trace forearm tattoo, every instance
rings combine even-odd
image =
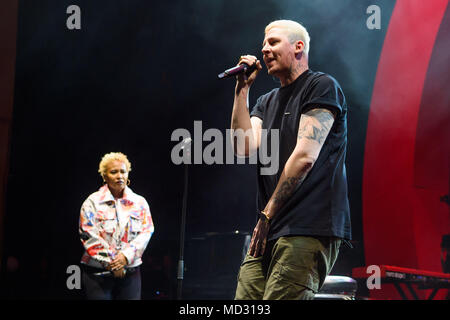
[[[300,179],[296,177],[288,177],[282,184],[279,189],[274,198],[274,202],[278,204],[283,203],[288,199],[296,185],[297,185]]]
[[[287,177],[285,181],[281,185],[279,189],[276,193],[273,199],[274,204],[276,205],[277,209],[281,207],[290,197],[297,186],[303,182],[312,166],[312,163],[307,163],[302,169],[298,177]]]
[[[299,129],[298,139],[308,139],[317,141],[321,145],[323,144],[334,121],[333,113],[326,109],[313,109],[303,114]],[[283,183],[281,184],[279,189],[274,196],[273,202],[277,209],[281,207],[291,196],[295,188],[303,182],[312,166],[312,163],[305,163],[297,177],[287,177]]]
[[[333,123],[334,118],[331,112],[325,109],[314,109],[309,111],[302,115],[302,120],[300,121],[300,125],[298,135],[298,139],[303,139],[303,138],[317,141],[320,145],[324,142]]]

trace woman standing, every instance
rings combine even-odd
[[[132,167],[125,154],[119,153],[111,153],[104,155],[99,165],[99,172],[105,183],[98,191],[90,195],[82,205],[79,223],[79,230],[81,241],[85,249],[81,262],[83,273],[82,280],[87,299],[141,299],[141,283],[140,266],[142,262],[141,257],[154,231],[154,227],[148,203],[143,197],[136,194],[127,186],[131,181],[127,178]]]

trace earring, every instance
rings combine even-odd
[[[129,180],[131,179],[127,179],[127,186],[129,186],[131,181]]]

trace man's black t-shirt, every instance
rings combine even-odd
[[[347,141],[347,107],[344,95],[340,86],[334,78],[324,73],[307,70],[300,75],[294,82],[284,87],[275,89],[259,98],[250,115],[262,118],[262,129],[268,130],[267,139],[267,147],[272,158],[270,129],[279,129],[279,168],[277,173],[273,175],[261,175],[261,168],[265,166],[258,160],[258,178],[257,207],[259,211],[263,210],[275,189],[286,162],[292,153],[297,142],[298,131],[300,116],[312,108],[327,108],[336,114],[335,120],[328,136],[314,165],[304,181],[295,189],[292,195],[278,212],[271,222],[268,238],[270,240],[289,235],[333,236],[346,239],[351,239],[351,230],[345,162]]]

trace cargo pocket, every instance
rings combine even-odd
[[[275,262],[272,271],[272,276],[278,281],[287,285],[299,285],[308,288],[316,293],[318,291],[319,281],[319,277],[317,271],[317,264],[316,253],[313,251],[299,250],[295,257],[291,255],[282,258]]]
[[[286,281],[296,285],[300,285],[309,289],[316,293],[318,290],[319,279],[315,271],[308,267],[300,266],[289,264],[285,264],[280,266],[279,278],[287,280]]]
[[[318,283],[314,274],[310,272],[309,268],[290,264],[281,264],[277,262],[273,266],[271,275],[268,280],[264,295],[264,300],[310,300],[314,299],[314,295],[317,291]]]

